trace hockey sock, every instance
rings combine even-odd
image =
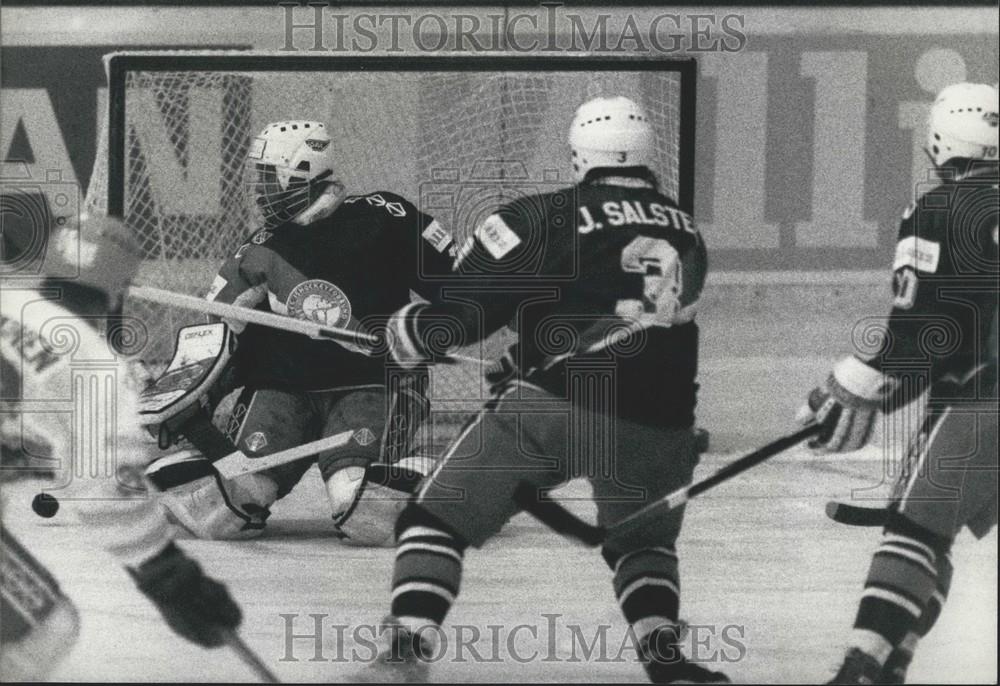
[[[438,520],[418,506],[410,503],[402,511],[396,525],[397,541],[396,556],[392,584],[391,612],[400,624],[414,630],[430,625],[437,626],[441,624],[459,592],[465,545]],[[437,632],[427,632],[433,637]]]
[[[925,611],[917,628],[918,637],[924,637],[929,633],[939,618],[950,589],[954,569],[951,561],[950,554],[938,555],[937,562],[937,572],[936,587],[931,597],[928,601]]]
[[[888,683],[904,683],[906,673],[915,653],[916,648],[921,638],[927,635],[940,616],[945,601],[949,591],[953,573],[953,569],[949,555],[939,555],[937,561],[937,574],[936,587],[915,629],[908,632],[899,645],[895,648],[885,664],[885,671],[892,675],[892,680]]]
[[[938,536],[894,512],[886,524],[882,541],[873,558],[849,643],[884,665],[895,647],[902,645],[908,634],[917,632],[938,584],[938,559],[947,555],[948,543]]]
[[[614,572],[614,589],[625,618],[632,627],[636,637],[642,641],[658,628],[664,636],[672,635],[674,644],[681,638],[678,625],[679,603],[679,570],[677,553],[673,546],[642,549],[623,554],[614,553],[605,548],[603,556]]]

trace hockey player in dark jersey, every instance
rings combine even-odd
[[[948,553],[957,534],[966,527],[979,539],[997,525],[997,316],[1000,263],[998,259],[998,94],[995,86],[963,83],[944,88],[933,104],[928,124],[928,150],[942,183],[922,195],[902,218],[893,267],[894,298],[882,347],[872,355],[850,356],[836,365],[825,386],[813,391],[802,417],[820,421],[826,430],[812,443],[817,450],[836,453],[859,449],[868,441],[877,414],[912,402],[929,389],[926,416],[901,473],[887,517],[883,538],[872,560],[844,661],[832,683],[902,683],[918,639],[929,631],[941,611],[953,575]]]
[[[383,328],[388,315],[411,301],[411,291],[429,298],[428,283],[451,270],[455,250],[449,233],[404,198],[388,191],[349,196],[336,174],[330,136],[322,122],[291,121],[269,124],[250,146],[247,171],[256,179],[255,195],[266,224],[247,239],[222,266],[207,297],[211,300],[251,307],[335,327],[371,332]],[[400,391],[387,394],[386,389],[401,379],[387,367],[385,353],[262,327],[229,322],[238,333],[238,345],[225,378],[211,393],[243,387],[228,419],[228,439],[249,456],[262,456],[347,430],[356,432],[350,447],[317,456],[339,531],[355,543],[388,544],[401,495],[378,492],[382,485],[366,482],[366,468],[383,458],[393,461],[403,456],[408,436],[395,436],[394,431],[410,434],[427,405],[416,374],[407,374]],[[152,480],[165,490],[164,501],[175,517],[196,535],[208,538],[240,538],[260,533],[273,502],[287,495],[313,462],[302,460],[227,481],[215,478],[208,460],[197,452],[184,452],[161,460],[150,470]],[[410,420],[405,428],[398,426],[401,406]],[[364,490],[367,506],[357,508],[357,499]]]
[[[407,305],[390,320],[393,354],[402,365],[416,365],[434,357],[436,333],[448,328],[453,345],[480,340],[513,318],[520,338],[506,359],[513,376],[496,390],[493,400],[469,422],[397,521],[397,555],[392,585],[391,615],[386,622],[390,645],[359,678],[377,680],[423,677],[435,632],[420,629],[441,625],[458,592],[465,549],[484,545],[530,499],[573,478],[586,477],[593,486],[600,524],[609,525],[690,480],[698,457],[693,431],[698,337],[694,314],[706,273],[706,250],[690,216],[659,190],[651,170],[653,134],[645,112],[630,99],[621,97],[590,100],[578,109],[569,135],[577,184],[555,192],[517,199],[484,219],[459,254],[456,284],[444,300]],[[613,590],[637,639],[642,662],[653,682],[723,682],[726,677],[687,660],[680,652],[678,555],[675,546],[684,513],[682,508],[654,516],[606,542],[601,554],[613,573]]]

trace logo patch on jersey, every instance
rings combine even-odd
[[[476,236],[493,257],[498,260],[502,258],[522,242],[517,235],[504,221],[499,215],[493,214],[486,218],[476,231]]]
[[[365,427],[358,430],[353,434],[353,440],[358,444],[362,446],[367,446],[374,442],[376,438],[374,433],[369,428]]]
[[[235,442],[238,437],[239,433],[248,411],[248,405],[238,402],[234,406],[229,419],[227,423],[226,434],[230,440]]]
[[[301,319],[312,321],[321,325],[343,327],[350,322],[352,310],[351,305],[345,293],[335,285],[325,280],[313,279],[301,283],[293,288],[286,300],[289,315]]]
[[[256,245],[261,245],[268,241],[273,235],[273,232],[265,230],[257,233],[251,238],[251,242]]]
[[[259,431],[255,432],[245,439],[245,444],[250,451],[257,452],[261,450],[267,446],[268,442],[266,435],[263,432]]]
[[[422,233],[422,237],[430,243],[438,253],[443,253],[450,246],[453,240],[452,235],[435,220],[426,227]]]
[[[898,241],[893,266],[893,272],[907,266],[917,271],[932,273],[936,272],[940,256],[940,244],[936,242],[927,240],[916,236],[911,236]]]

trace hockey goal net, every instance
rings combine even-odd
[[[664,189],[686,207],[692,202],[695,64],[690,60],[646,60],[587,57],[457,59],[446,57],[355,58],[339,56],[214,52],[138,52],[108,54],[109,109],[87,198],[91,211],[119,214],[137,234],[146,258],[139,282],[193,295],[205,294],[221,262],[260,224],[244,173],[244,157],[254,136],[270,121],[307,118],[328,123],[342,178],[351,194],[387,189],[406,196],[461,238],[479,218],[512,196],[572,183],[566,135],[574,111],[583,101],[596,96],[625,95],[639,101],[651,115],[657,139],[656,172]],[[126,313],[144,322],[148,334],[141,357],[154,368],[169,359],[177,327],[204,319],[191,313],[130,301]],[[480,369],[464,365],[435,372],[431,389],[437,403],[474,401],[483,396]],[[502,333],[484,346],[487,355],[499,350],[505,341]]]

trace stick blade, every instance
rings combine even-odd
[[[835,501],[828,501],[825,507],[826,516],[836,522],[852,526],[873,527],[885,525],[889,510],[883,507],[863,507]]]

